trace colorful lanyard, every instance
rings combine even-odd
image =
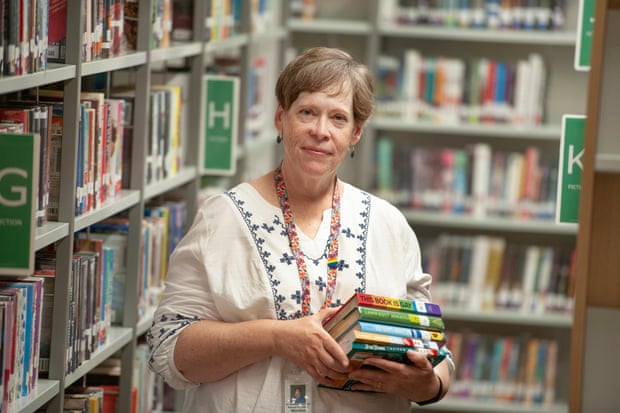
[[[300,282],[302,286],[302,311],[303,315],[310,315],[310,280],[307,272],[307,268],[303,252],[300,248],[299,238],[294,221],[293,215],[288,201],[288,197],[282,173],[281,167],[279,165],[274,172],[275,189],[279,200],[290,245],[293,255],[296,261]],[[340,195],[337,189],[337,179],[332,198],[330,232],[327,244],[327,278],[328,276],[325,300],[321,309],[331,306],[333,295],[335,290],[337,273],[339,265],[338,256],[339,244],[337,238],[340,231]]]

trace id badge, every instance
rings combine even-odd
[[[312,413],[312,396],[313,382],[311,377],[304,371],[300,369],[293,369],[286,372],[284,376],[284,387],[283,391],[284,403],[284,413]]]

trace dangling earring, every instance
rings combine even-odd
[[[280,134],[278,134],[276,138],[277,145],[278,143],[279,145],[282,141],[282,138]]]
[[[354,145],[350,145],[350,149],[349,147],[350,153],[350,157],[353,159],[355,156],[355,147]]]

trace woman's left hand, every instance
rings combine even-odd
[[[428,400],[436,395],[439,389],[439,383],[432,365],[424,354],[408,350],[407,355],[412,364],[404,364],[380,358],[369,358],[364,361],[364,366],[371,366],[376,368],[360,368],[349,373],[349,378],[361,382],[352,386],[351,390],[364,391],[383,392],[398,395],[414,401]]]

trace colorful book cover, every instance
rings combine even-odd
[[[422,329],[436,331],[440,331],[446,329],[443,320],[439,317],[413,314],[360,306],[355,308],[347,314],[345,318],[335,323],[329,328],[324,325],[324,327],[332,336],[337,337],[350,328],[359,321],[367,321],[382,324],[393,325],[402,327]]]
[[[361,331],[380,334],[386,334],[392,336],[423,340],[427,341],[444,342],[446,341],[446,335],[442,332],[438,331],[410,328],[384,324],[360,321],[352,328],[357,328]]]
[[[405,346],[406,347],[422,349],[430,349],[439,350],[440,346],[437,342],[414,338],[393,336],[384,334],[361,331],[356,329],[352,329],[337,339],[342,348],[348,349],[353,343],[361,343],[383,345]]]
[[[362,293],[355,293],[343,304],[338,312],[324,322],[324,328],[328,331],[343,318],[347,316],[354,308],[359,306],[371,308],[383,309],[398,312],[431,316],[437,318],[441,318],[441,310],[439,305],[431,303],[378,295]]]

